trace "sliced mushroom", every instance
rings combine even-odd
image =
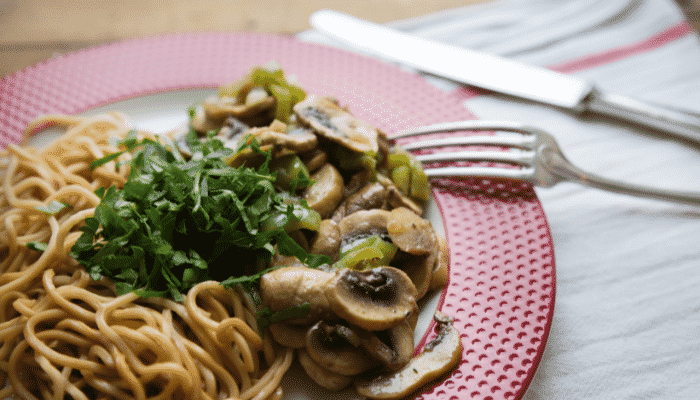
[[[228,116],[230,117],[226,118],[217,136],[221,138],[226,142],[236,140],[244,134],[251,128],[249,126],[233,116]]]
[[[325,255],[331,257],[331,261],[337,261],[341,240],[338,224],[331,220],[327,219],[321,221],[318,232],[311,244],[310,252],[313,254]]]
[[[431,287],[433,271],[437,269],[437,265],[442,256],[437,235],[429,221],[422,218],[407,208],[399,207],[391,211],[387,223],[387,228],[391,241],[395,244],[404,252],[413,255],[397,260],[397,265],[407,273],[416,287],[418,294],[418,298],[422,298]]]
[[[385,210],[375,209],[371,210],[362,210],[352,214],[342,219],[338,224],[341,240],[341,252],[344,247],[350,245],[358,240],[377,235],[385,239],[389,238],[387,229],[386,229],[390,212]]]
[[[400,324],[409,316],[416,306],[416,299],[417,293],[415,287],[408,276],[402,271],[392,267],[379,267],[363,271],[346,269],[338,270],[326,288],[325,294],[332,310],[340,317],[353,324],[365,329],[372,331],[389,329]]]
[[[389,192],[387,201],[391,208],[404,207],[408,208],[418,215],[423,215],[423,207],[408,197],[387,177],[381,174],[377,174],[377,180],[385,186]]]
[[[308,326],[293,325],[279,322],[281,323],[270,324],[269,328],[273,338],[277,343],[283,346],[298,349],[304,348],[306,345],[306,334],[308,330]]]
[[[196,106],[194,115],[190,121],[190,125],[194,130],[198,132],[202,135],[211,130],[219,130],[225,118],[217,119],[208,118],[205,109],[201,106]]]
[[[426,384],[454,368],[461,361],[462,347],[459,332],[453,326],[452,319],[438,312],[435,317],[438,333],[437,337],[426,345],[424,351],[414,358],[401,369],[392,373],[370,379],[356,379],[355,384],[358,394],[373,399],[398,399],[407,396]]]
[[[378,145],[379,151],[377,159],[379,165],[385,165],[389,155],[391,153],[391,149],[392,145],[386,133],[378,129]]]
[[[285,150],[295,153],[307,151],[313,149],[317,144],[317,136],[308,130],[294,130],[288,133],[285,130],[286,124],[276,121],[269,126],[251,128],[245,132],[245,136],[250,135],[255,138],[261,146],[271,145],[275,147],[278,151]],[[239,140],[226,141],[226,146],[235,150],[239,148],[241,144]]]
[[[375,182],[365,185],[363,188],[349,196],[337,209],[333,216],[334,219],[339,220],[358,211],[376,209],[384,209],[388,198],[388,190],[380,183]]]
[[[246,97],[240,100],[232,97],[224,96],[220,97],[216,95],[210,96],[206,99],[197,107],[195,115],[190,124],[192,128],[201,133],[205,133],[211,130],[219,130],[224,124],[226,119],[232,116],[251,126],[264,126],[270,124],[274,118],[274,107],[276,103],[275,99],[267,94],[262,88],[249,91]]]
[[[338,374],[323,368],[314,361],[307,352],[308,351],[302,349],[298,351],[298,360],[309,377],[322,387],[332,391],[340,391],[349,385],[354,379],[355,377]]]
[[[244,120],[257,116],[273,109],[276,103],[275,99],[266,93],[264,89],[260,88],[256,89],[252,88],[246,95],[244,102],[239,102],[236,98],[224,96],[220,97],[215,95],[207,97],[202,104],[208,118],[215,120],[222,120],[231,115],[239,119]]]
[[[391,241],[386,228],[389,212],[384,210],[373,209],[371,210],[363,210],[350,215],[343,219],[338,224],[341,238],[341,242],[338,261],[333,264],[335,269],[349,268],[361,270],[379,266],[390,265],[398,249]]]
[[[431,277],[430,290],[434,290],[445,286],[449,279],[449,249],[448,244],[444,236],[440,235],[436,235],[438,242],[438,249],[437,259]]]
[[[300,306],[306,303],[310,303],[310,311],[306,317],[285,321],[291,324],[300,325],[308,325],[321,319],[330,320],[336,319],[325,296],[326,288],[334,277],[333,273],[305,267],[286,267],[271,271],[263,275],[260,281],[260,290],[263,305],[274,311],[279,311],[287,308]]]
[[[293,256],[286,256],[282,255],[277,251],[273,256],[270,263],[270,267],[276,268],[289,267],[306,267],[297,257]]]
[[[414,351],[414,339],[413,341],[414,330],[407,319],[398,325],[385,331],[373,332],[367,332],[361,336],[362,340],[362,345],[366,352],[382,364],[392,370],[396,370],[402,367],[409,362],[413,355]]]
[[[238,167],[244,164],[249,165],[255,165],[260,163],[266,158],[250,148],[238,151],[244,140],[251,142],[253,138],[259,143],[260,149],[266,152],[274,149],[274,156],[292,155],[289,153],[294,153],[306,151],[314,148],[317,143],[317,136],[308,130],[291,133],[286,133],[286,124],[276,120],[268,126],[250,128],[242,134],[234,137],[224,142],[225,146],[237,152],[228,158],[226,161],[231,166]]]
[[[331,98],[309,95],[304,101],[297,103],[294,107],[294,112],[301,121],[310,126],[319,134],[352,150],[357,152],[377,154],[379,149],[378,138],[379,133],[376,128],[357,118],[341,107]]]
[[[339,323],[331,323],[320,321],[309,329],[306,335],[306,351],[317,364],[328,370],[342,375],[353,376],[366,371],[377,364],[366,354],[361,346],[360,337],[349,326]]]
[[[420,310],[416,304],[416,307],[412,310],[410,314],[407,318],[407,321],[412,331],[415,331],[418,321],[419,314]]]
[[[436,264],[437,256],[433,254],[432,254],[418,256],[412,255],[411,256],[401,257],[401,255],[397,256],[398,259],[396,265],[407,274],[416,288],[417,294],[417,298],[420,299],[429,291],[432,278],[432,274]]]
[[[392,241],[402,250],[410,254],[417,255],[425,255],[437,251],[437,238],[430,221],[422,218],[410,210],[404,207],[399,207],[391,211],[387,221],[387,230]]]
[[[303,152],[299,154],[300,157],[306,166],[307,170],[311,173],[315,172],[327,163],[328,159],[328,154],[318,146],[313,149],[307,152]]]
[[[345,196],[349,197],[364,187],[371,183],[375,180],[372,175],[372,171],[368,170],[361,170],[361,171],[353,173],[348,181],[345,186]],[[373,175],[377,175],[376,173]]]
[[[310,177],[315,183],[307,188],[304,194],[304,198],[310,208],[316,211],[324,217],[328,216],[336,209],[343,199],[344,194],[343,189],[344,182],[340,173],[331,163],[327,163]]]
[[[194,129],[197,133],[197,137],[200,142],[206,140],[206,133],[210,131],[220,131],[227,123],[234,126],[234,121],[214,120],[208,119],[204,110],[201,106],[197,106],[194,115],[188,124],[184,124],[182,127],[172,131],[167,134],[174,142],[182,155],[187,158],[192,157],[193,151],[190,147],[187,139],[190,132],[190,128]],[[220,137],[224,142],[229,139],[226,138],[227,131],[225,131],[223,136]],[[227,128],[232,131],[232,127]]]

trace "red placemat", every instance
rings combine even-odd
[[[350,108],[352,112],[390,134],[400,129],[432,123],[475,118],[461,104],[458,97],[438,90],[419,76],[385,63],[343,51],[282,36],[232,33],[203,33],[161,36],[112,44],[64,55],[7,76],[0,81],[0,148],[22,141],[26,124],[37,116],[48,113],[78,113],[116,101],[148,94],[191,88],[214,87],[242,76],[253,66],[275,60],[310,93],[333,95]],[[438,308],[455,318],[455,326],[461,333],[464,349],[461,364],[445,379],[416,396],[425,399],[518,399],[523,396],[542,356],[551,323],[555,294],[555,273],[552,243],[545,215],[530,185],[478,180],[441,180],[433,185],[433,195],[441,213],[450,248],[450,281],[444,290]],[[418,345],[419,350],[435,335],[431,327]]]

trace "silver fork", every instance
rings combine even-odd
[[[490,161],[517,165],[521,168],[470,166],[465,167],[453,166],[425,168],[427,177],[459,177],[492,178],[525,181],[539,187],[551,187],[563,181],[571,181],[600,189],[629,195],[694,205],[700,205],[700,193],[668,190],[627,183],[610,179],[584,171],[570,163],[563,154],[554,138],[542,130],[514,122],[490,121],[481,121],[475,120],[443,123],[402,131],[392,136],[391,140],[413,136],[444,132],[467,131],[494,131],[495,134],[473,135],[427,140],[401,145],[407,151],[450,146],[485,146],[508,147],[512,150],[469,150],[416,155],[417,159],[423,163],[438,162],[473,161]]]

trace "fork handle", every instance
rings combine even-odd
[[[548,169],[562,178],[571,181],[577,182],[587,186],[604,190],[628,195],[697,206],[700,206],[700,193],[696,192],[681,191],[669,190],[627,183],[620,181],[607,178],[585,171],[573,165],[559,153],[549,148],[541,150],[541,154],[545,156],[546,163],[545,164]]]
[[[696,144],[700,144],[700,116],[690,112],[667,108],[621,96],[609,94],[595,90],[587,97],[585,105],[587,109],[597,113],[651,127],[690,141]]]

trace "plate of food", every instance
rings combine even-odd
[[[428,182],[409,152],[390,139],[398,130],[440,122],[475,119],[454,95],[435,88],[417,75],[369,58],[284,36],[234,33],[203,33],[161,36],[107,45],[61,56],[7,76],[0,83],[0,133],[2,184],[0,199],[0,278],[3,398],[144,398],[447,398],[518,399],[524,395],[545,349],[554,306],[555,272],[551,239],[543,209],[530,185],[503,181],[442,179]]]

